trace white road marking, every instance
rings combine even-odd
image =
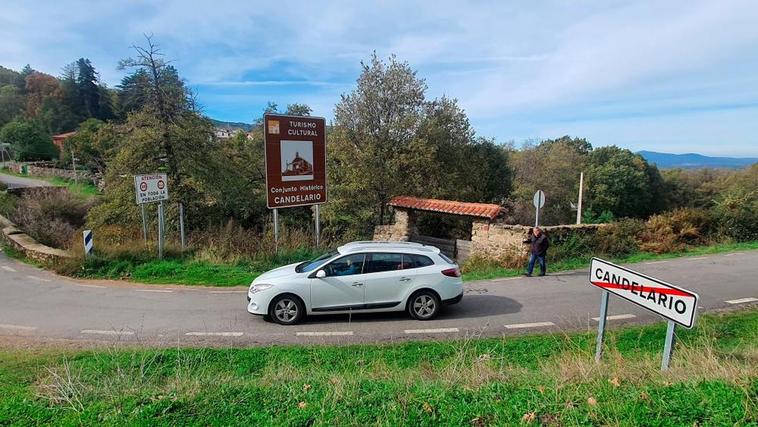
[[[354,331],[332,331],[328,332],[324,331],[302,331],[296,333],[296,336],[352,336]]]
[[[726,257],[737,255],[737,253],[728,253],[723,255],[725,256]]]
[[[81,330],[80,333],[83,334],[107,335],[114,336],[129,336],[134,335],[134,331],[127,331],[119,330],[121,331],[113,330],[92,330],[86,329],[88,330]]]
[[[665,263],[670,262],[667,260],[660,260],[662,261],[658,261],[646,262],[643,264],[647,265],[651,265]]]
[[[136,292],[143,292],[162,293],[171,293],[175,292],[173,290],[153,289],[137,289]]]
[[[25,331],[33,331],[37,329],[37,327],[27,326],[18,325],[4,324],[0,324],[0,329],[20,330]]]
[[[210,294],[242,294],[247,293],[247,291],[209,291]]]
[[[90,288],[105,288],[105,286],[95,285],[82,284],[74,283],[75,286]]]
[[[556,325],[552,322],[536,322],[532,323],[510,324],[503,325],[508,329],[512,329],[529,328],[541,327],[554,326]]]
[[[688,258],[691,260],[704,260],[708,258],[706,257],[696,257],[692,258]]]
[[[245,333],[241,332],[189,332],[184,335],[189,336],[212,336],[233,337],[238,337],[243,335]]]
[[[622,320],[627,319],[636,318],[636,315],[632,314],[620,314],[618,315],[610,315],[606,317],[606,320]],[[599,321],[600,317],[591,318],[594,319],[592,320]]]
[[[6,266],[2,266],[2,269],[10,272],[16,272],[18,271],[14,269],[14,268]]]
[[[403,331],[407,334],[423,334],[444,333],[454,333],[459,332],[459,328],[435,328],[433,329],[412,329]]]
[[[52,280],[31,275],[27,275],[26,277],[34,280],[45,282],[49,282]]]
[[[750,297],[738,299],[733,300],[729,300],[725,301],[726,303],[731,304],[740,304],[752,302],[758,302],[758,298]]]

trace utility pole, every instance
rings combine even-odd
[[[76,167],[76,158],[75,158],[73,149],[71,149],[72,165],[74,175],[74,179],[75,183],[79,183],[78,182]]]

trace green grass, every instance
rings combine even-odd
[[[624,426],[753,425],[758,422],[758,352],[758,310],[702,317],[694,330],[680,330],[670,372],[658,371],[665,328],[663,324],[611,331],[607,334],[609,347],[600,365],[592,360],[594,334],[540,335],[496,339],[347,346],[276,346],[240,349],[138,349],[112,348],[86,351],[49,348],[0,350],[0,424],[111,425],[290,425],[295,426],[394,425],[514,425],[531,420],[531,425],[620,425]]]
[[[758,250],[758,241],[747,242],[710,245],[690,248],[684,251],[660,254],[641,252],[625,257],[608,259],[616,263],[633,263],[690,256],[697,256],[747,250]],[[484,267],[478,270],[464,272],[463,279],[467,281],[519,276],[524,273],[526,266],[519,269],[493,267]],[[552,262],[548,251],[548,272],[554,272],[572,270],[588,267],[591,260],[590,256],[574,258]]]
[[[264,272],[283,265],[310,259],[321,254],[309,249],[301,249],[247,262],[241,262],[233,264],[219,264],[193,259],[191,255],[183,257],[178,254],[171,258],[161,260],[149,259],[150,254],[146,253],[139,257],[125,257],[118,259],[97,256],[81,260],[69,261],[78,264],[73,267],[69,264],[64,264],[59,269],[59,273],[85,278],[99,279],[130,280],[147,284],[171,284],[217,286],[223,287],[248,285],[251,281]]]

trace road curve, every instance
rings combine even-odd
[[[46,181],[38,179],[22,177],[8,174],[0,173],[0,182],[6,185],[9,190],[20,188],[41,187],[49,187],[52,185]]]
[[[142,345],[185,346],[203,345],[224,346],[246,346],[259,344],[389,342],[398,340],[426,338],[435,339],[516,334],[531,331],[583,330],[596,328],[601,290],[587,283],[587,270],[553,274],[540,278],[514,278],[467,282],[463,302],[446,309],[436,320],[424,322],[412,320],[402,313],[395,314],[310,317],[303,324],[285,327],[266,322],[262,318],[247,314],[245,288],[219,288],[145,285],[77,280],[62,277],[16,261],[0,253],[0,340],[29,339],[43,341],[74,341],[81,344],[118,342]],[[758,303],[758,250],[697,257],[689,257],[630,265],[636,270],[698,292],[701,298],[701,313],[710,310]],[[633,304],[612,296],[609,308],[611,325],[648,322],[660,319]]]

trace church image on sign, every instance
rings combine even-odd
[[[313,179],[313,145],[311,141],[294,141],[282,140],[281,146],[282,181],[304,181]]]

